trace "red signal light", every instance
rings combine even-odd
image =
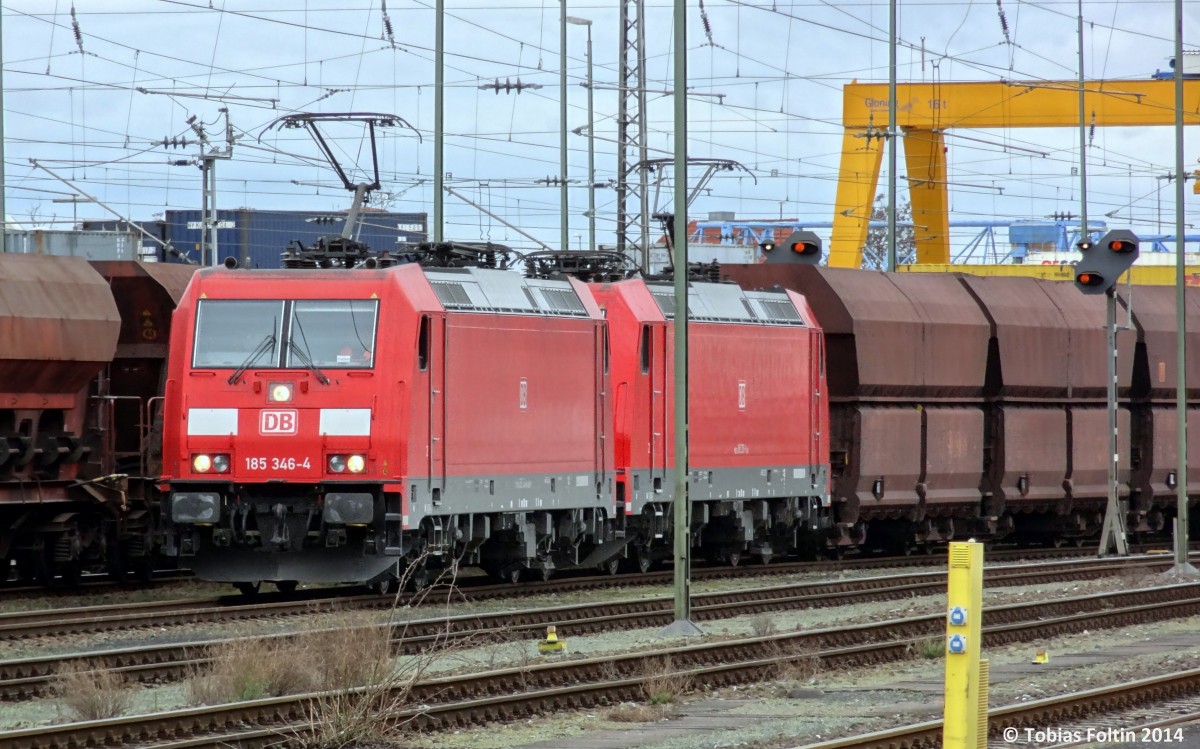
[[[1129,253],[1134,251],[1137,247],[1136,243],[1126,240],[1119,239],[1109,242],[1108,248],[1112,251],[1118,253]]]
[[[808,256],[820,253],[820,248],[817,244],[810,242],[796,242],[791,245],[792,251],[802,256]]]
[[[1077,275],[1076,282],[1082,285],[1091,287],[1103,284],[1103,277],[1097,273],[1089,272],[1082,272]]]

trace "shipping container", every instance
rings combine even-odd
[[[281,268],[280,258],[292,241],[301,241],[306,247],[314,244],[320,237],[341,235],[347,211],[265,211],[248,209],[218,210],[217,264],[229,257],[236,258],[241,267],[268,269]],[[373,252],[400,252],[410,243],[425,241],[427,230],[427,214],[367,211],[362,214],[357,237],[368,245]],[[200,210],[168,210],[165,215],[166,235],[177,249],[200,263],[202,215]]]
[[[34,255],[50,255],[66,257],[77,257],[89,260],[134,260],[140,249],[140,240],[135,232],[125,231],[85,231],[36,229],[23,231],[5,231],[4,236],[4,251],[8,253]]]

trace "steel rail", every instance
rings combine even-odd
[[[504,631],[508,637],[537,635],[547,624],[570,625],[571,635],[588,634],[631,627],[651,627],[669,624],[670,597],[621,602],[602,602],[519,611],[472,614],[394,622],[378,626],[391,626],[394,646],[398,653],[416,653],[447,636],[460,641],[487,638],[491,632]],[[30,699],[48,693],[54,674],[66,664],[93,670],[114,670],[133,680],[143,682],[179,679],[211,660],[211,651],[227,639],[219,639],[0,661],[0,700]],[[696,620],[710,621],[761,612],[807,609],[851,604],[868,595],[874,600],[892,600],[939,594],[945,587],[944,572],[874,577],[833,583],[801,583],[699,595],[694,597]],[[1028,585],[1092,579],[1142,566],[1152,568],[1170,566],[1169,558],[1142,560],[1136,563],[1107,561],[1068,565],[1063,563],[991,570],[985,583],[989,587]],[[295,632],[253,638],[267,641],[295,637]]]
[[[782,667],[799,659],[818,658],[824,667],[844,668],[877,665],[912,656],[925,637],[945,630],[942,613],[933,616],[825,630],[666,648],[655,651],[534,665],[475,674],[428,679],[396,689],[410,704],[420,706],[394,716],[422,730],[443,730],[543,714],[547,710],[594,707],[643,697],[648,663],[670,668],[712,688],[768,679]],[[336,693],[300,695],[106,720],[0,732],[0,749],[52,749],[147,744],[162,746],[165,738],[191,747],[262,746],[311,727],[312,712],[334,696],[390,697],[375,687]],[[1087,629],[1125,625],[1131,622],[1194,615],[1200,611],[1200,584],[1187,584],[1127,593],[993,608],[984,615],[1004,621],[1004,627],[988,624],[983,635],[988,645]],[[889,746],[911,746],[904,740]]]
[[[411,606],[430,597],[429,591],[396,596],[362,595],[346,596],[346,589],[317,589],[289,596],[271,595],[253,599],[234,595],[214,598],[198,598],[4,613],[0,614],[0,640],[96,633],[136,628],[192,625],[204,623],[310,615],[324,607],[330,609],[380,610],[402,605]],[[455,594],[464,602],[670,583],[672,572],[569,578],[521,584],[475,584],[470,580],[455,585]],[[811,563],[792,563],[767,567],[741,568],[717,567],[694,570],[693,578],[700,580],[728,579],[760,576],[768,569],[771,575],[820,571]],[[1155,554],[1128,558],[1123,563],[1156,565],[1167,556]],[[1087,564],[1095,561],[1095,557],[1042,562],[1049,567]],[[886,558],[870,567],[898,566],[894,558]],[[1033,564],[989,567],[996,570],[1031,568]],[[907,573],[913,575],[925,574],[944,577],[944,570],[928,573]],[[439,594],[449,589],[437,585]]]
[[[1200,669],[1192,669],[1135,681],[990,709],[988,715],[988,738],[1002,738],[1004,729],[1054,725],[1061,726],[1088,716],[1123,710],[1185,696],[1200,695]],[[935,749],[942,744],[942,720],[935,720],[829,741],[803,745],[795,749],[894,749],[899,746],[908,749]],[[1157,722],[1162,725],[1171,725],[1180,721],[1174,719]]]

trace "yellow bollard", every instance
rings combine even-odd
[[[987,687],[981,683],[981,640],[983,544],[972,541],[950,543],[949,554],[943,744],[944,749],[978,749],[987,745]]]

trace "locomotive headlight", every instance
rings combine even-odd
[[[293,397],[293,388],[291,383],[276,382],[269,384],[268,391],[268,400],[275,403],[290,402]]]
[[[212,469],[217,473],[227,473],[230,469],[230,456],[227,454],[217,454],[212,457]]]
[[[337,473],[342,473],[346,470],[347,464],[346,457],[341,455],[333,455],[329,457],[328,466],[330,472]]]
[[[212,458],[206,454],[198,454],[193,456],[192,463],[193,470],[198,473],[207,473],[212,469],[213,465]]]
[[[365,468],[365,460],[363,456],[359,455],[350,455],[346,461],[346,465],[350,472],[355,474],[362,473]]]

